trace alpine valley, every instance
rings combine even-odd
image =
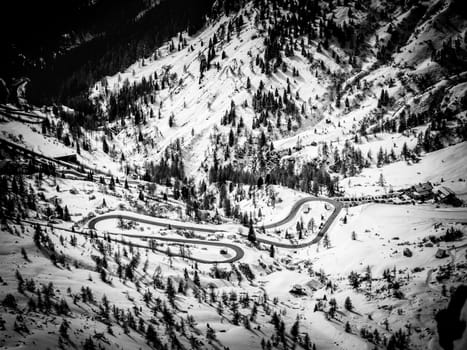
[[[13,10],[2,9],[2,53],[0,75],[0,349],[211,349],[215,350],[258,349],[390,349],[466,350],[467,344],[467,5],[460,0],[138,0],[5,1]]]

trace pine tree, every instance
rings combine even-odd
[[[170,277],[167,280],[166,291],[168,299],[173,308],[174,306],[175,308],[175,295],[176,295],[172,280]]]
[[[251,328],[250,319],[248,317],[244,317],[243,322],[243,326],[244,324],[245,329],[250,330]]]
[[[68,208],[69,207],[65,206],[63,218],[64,221],[70,221],[71,219]]]
[[[85,341],[83,346],[83,350],[96,350],[96,347],[91,337],[88,337]]]
[[[115,181],[113,176],[111,176],[109,184],[109,190],[113,191],[115,188]]]
[[[235,143],[235,137],[232,129],[230,129],[229,136],[229,146],[232,147],[233,147],[233,146]]]
[[[102,141],[103,143],[103,151],[104,153],[108,153],[109,151],[109,147],[105,137],[104,136]]]
[[[403,160],[407,160],[407,158],[409,154],[409,152],[408,147],[406,142],[404,142],[401,153],[401,156],[405,159]]]
[[[209,324],[207,324],[206,336],[208,340],[214,340],[216,339],[216,335],[214,329],[211,328]]]
[[[382,147],[380,147],[380,148],[377,155],[377,166],[380,167],[383,165],[384,161],[384,153]]]
[[[66,339],[68,339],[68,333],[67,333],[69,328],[69,324],[66,319],[63,319],[63,320],[60,326],[59,330],[60,336]]]
[[[197,271],[195,271],[193,281],[196,286],[200,287],[201,285],[200,279]]]
[[[349,296],[347,296],[345,300],[345,301],[344,305],[346,310],[351,311],[352,311],[353,307],[353,305]]]
[[[180,293],[184,295],[185,295],[186,292],[185,287],[185,283],[183,279],[182,278],[179,282],[178,289],[178,293]]]
[[[250,221],[248,236],[248,240],[253,243],[256,243],[256,235],[255,231],[253,227],[253,225]]]
[[[229,217],[232,216],[232,211],[230,199],[227,196],[224,201],[224,210],[225,216]]]
[[[23,257],[26,261],[30,261],[29,260],[26,250],[25,251],[24,247],[21,248],[21,253]]]
[[[150,345],[151,343],[155,348],[159,348],[160,345],[162,345],[155,330],[153,325],[152,324],[148,324],[146,331],[146,339]]]
[[[349,281],[351,285],[354,289],[358,289],[360,285],[360,275],[357,273],[353,271],[352,270],[348,277]]]
[[[295,342],[299,334],[299,322],[298,317],[292,326],[291,331],[291,333],[292,337]]]
[[[379,186],[384,187],[385,183],[385,181],[384,177],[382,173],[381,172],[379,178],[378,182]]]

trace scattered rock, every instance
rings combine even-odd
[[[412,251],[408,248],[404,248],[403,253],[404,256],[407,257],[412,257],[413,255]]]

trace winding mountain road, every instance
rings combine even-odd
[[[228,233],[229,230],[221,226],[196,224],[148,216],[130,212],[111,212],[92,218],[87,224],[87,228],[96,231],[96,224],[107,220],[116,219],[130,220],[141,223],[150,225],[195,231],[206,233],[214,233],[219,232]],[[311,197],[306,197],[295,202],[286,217],[276,222],[264,226],[265,229],[270,229],[281,226],[293,220],[302,206],[309,202],[323,202],[331,204],[334,208],[333,212],[313,240],[298,244],[279,242],[263,238],[257,238],[257,242],[287,249],[295,249],[307,247],[318,242],[327,232],[339,214],[343,206],[341,203],[327,198]],[[223,260],[207,260],[189,257],[184,257],[203,263],[233,263],[243,258],[244,252],[241,247],[230,243],[188,239],[180,238],[171,238],[154,235],[136,235],[111,232],[105,231],[109,234],[114,236],[119,235],[135,238],[139,238],[152,239],[167,242],[186,244],[205,245],[216,246],[220,248],[227,248],[235,251],[235,256],[227,258]],[[246,233],[239,233],[246,238]]]
[[[262,226],[266,229],[270,229],[278,227],[283,225],[291,221],[297,214],[300,209],[300,207],[309,202],[323,202],[331,204],[334,208],[332,213],[326,222],[313,240],[308,242],[296,244],[281,243],[260,238],[257,239],[259,243],[271,244],[278,247],[291,249],[302,248],[309,246],[316,243],[326,234],[330,227],[334,222],[343,207],[342,203],[328,198],[316,197],[306,197],[295,202],[290,211],[288,215],[284,218],[274,223],[269,224]]]

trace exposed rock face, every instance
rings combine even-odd
[[[466,320],[460,320],[461,311],[467,299],[467,285],[461,285],[456,290],[452,296],[447,308],[439,311],[436,315],[435,319],[436,319],[439,338],[439,343],[444,350],[451,350],[454,348],[453,343],[454,340],[461,338],[466,326]]]

